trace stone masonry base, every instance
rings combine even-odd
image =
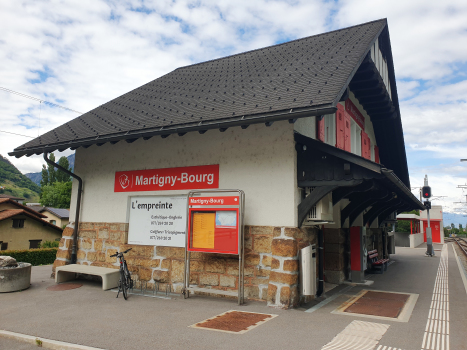
[[[245,298],[266,301],[269,306],[280,308],[288,308],[297,306],[299,301],[298,282],[298,254],[301,248],[316,243],[317,230],[313,228],[304,228],[261,226],[245,226]],[[156,246],[127,245],[128,223],[100,223],[84,222],[79,225],[77,263],[118,269],[117,259],[109,257],[116,252],[133,248],[126,256],[129,269],[137,281],[136,288],[143,281],[153,289],[155,281],[160,290],[165,291],[168,286],[175,292],[181,292],[183,285],[184,259],[184,248]],[[236,290],[238,286],[238,256],[200,253],[191,253],[190,270],[190,285],[196,285],[200,287],[227,290]],[[70,263],[72,242],[73,225],[69,224],[64,230],[53,268],[53,275],[56,267]]]

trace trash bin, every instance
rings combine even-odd
[[[310,245],[300,250],[300,256],[299,254],[300,262],[300,290],[302,296],[314,296],[316,293],[316,245]]]

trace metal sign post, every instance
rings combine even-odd
[[[427,200],[425,204],[427,208],[427,227],[426,231],[427,243],[427,248],[426,255],[429,256],[433,257],[435,255],[434,252],[432,238],[432,233],[430,225],[430,220],[429,211],[430,205],[431,203]],[[431,196],[431,189],[428,184],[428,178],[426,174],[425,176],[424,182],[424,186],[422,189],[422,193],[423,197],[429,199]]]
[[[237,296],[239,305],[243,304],[244,300],[244,218],[245,196],[242,190],[200,190],[188,192],[187,200],[186,242],[185,251],[184,278],[184,286],[182,292],[187,299],[191,291],[232,296]],[[210,288],[190,287],[190,256],[192,252],[230,254],[239,256],[239,271],[238,292]],[[236,193],[235,197],[230,195],[225,196],[224,193]]]

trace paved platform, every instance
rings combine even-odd
[[[82,287],[64,291],[48,291],[47,287],[54,285],[54,280],[50,278],[51,266],[33,267],[32,287],[22,292],[0,294],[1,315],[0,320],[0,329],[30,336],[103,349],[221,349],[253,348],[258,349],[374,349],[378,350],[399,349],[440,349],[467,350],[467,344],[464,331],[467,311],[467,295],[451,245],[447,243],[444,256],[441,251],[434,257],[425,257],[423,249],[397,248],[387,271],[383,274],[367,276],[375,282],[371,285],[357,286],[341,285],[327,292],[328,298],[311,311],[307,308],[280,310],[270,308],[261,302],[249,302],[243,306],[238,306],[235,301],[197,296],[186,299],[179,297],[168,299],[131,295],[127,301],[116,297],[116,292],[102,291],[100,283],[80,280]],[[337,314],[332,312],[364,290],[418,294],[418,298],[406,322],[348,314]],[[230,310],[235,310],[278,315],[272,319],[242,334],[195,329],[190,326]],[[28,349],[22,342],[0,337],[0,349]],[[449,348],[447,344],[447,328],[449,332]]]

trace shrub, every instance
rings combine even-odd
[[[53,264],[55,260],[58,248],[46,248],[42,249],[17,250],[5,250],[0,252],[1,255],[10,256],[14,258],[18,262],[26,262],[32,264],[33,266]]]
[[[59,241],[43,241],[45,242],[41,242],[39,248],[58,248],[59,246]]]

